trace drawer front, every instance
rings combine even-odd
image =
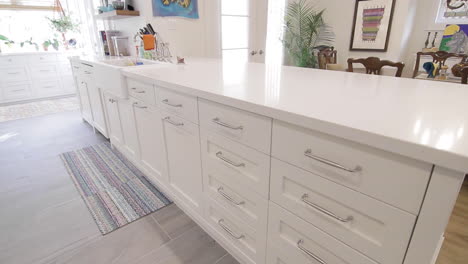
[[[209,197],[205,197],[205,212],[204,217],[208,224],[220,234],[225,242],[229,245],[231,249],[237,252],[241,255],[250,263],[262,264],[265,263],[266,239],[266,234],[261,235],[251,228],[245,223],[224,209],[216,202]]]
[[[55,54],[45,54],[43,55],[36,55],[30,56],[30,63],[35,64],[45,63],[49,63],[56,62],[57,60],[57,55]]]
[[[0,56],[0,67],[5,67],[20,66],[24,64],[28,61],[26,56]]]
[[[268,199],[269,187],[270,157],[260,152],[233,141],[225,138],[216,134],[201,130],[202,151],[202,161],[205,170],[215,176],[222,176],[242,185],[254,192],[259,194],[266,199]]]
[[[416,217],[409,213],[401,210],[318,176],[278,160],[272,158],[271,195],[271,200],[351,247],[382,263],[402,263],[414,225]]]
[[[144,83],[131,79],[127,79],[127,84],[130,97],[131,96],[141,100],[147,103],[152,105],[156,105],[155,96],[155,89],[153,85]]]
[[[76,65],[78,68],[79,69],[73,68],[79,71],[79,75],[84,78],[93,78],[94,70],[94,66],[90,64],[81,62],[77,65]]]
[[[330,236],[323,232],[319,229],[283,209],[271,202],[270,203],[269,215],[268,242],[268,257],[267,263],[271,264],[275,263],[288,264],[324,263],[329,264],[378,264],[376,262]]]
[[[31,76],[33,80],[50,79],[57,78],[57,75],[58,71],[56,66],[54,65],[46,65],[42,66],[30,66]]]
[[[203,178],[204,186],[204,192],[210,197],[221,205],[230,212],[248,224],[259,233],[264,233],[266,236],[267,221],[268,201],[254,192],[247,189],[242,185],[237,183],[231,178],[227,177],[221,173],[212,173],[210,169],[205,169]]]
[[[239,142],[267,154],[270,154],[271,134],[271,119],[267,117],[248,112],[212,102],[200,99],[199,101],[200,121],[200,126],[203,128],[208,129],[231,139]]]
[[[158,88],[157,105],[164,110],[168,112],[184,118],[194,123],[198,124],[198,105],[196,97],[186,95],[182,94],[162,88]]]
[[[58,80],[49,80],[47,81],[39,81],[34,84],[35,91],[38,96],[45,96],[56,95],[64,93],[61,88],[60,83]]]
[[[20,83],[18,84],[5,84],[3,88],[4,98],[6,101],[15,100],[29,99],[31,95],[31,89],[29,84],[27,83]]]
[[[15,82],[28,81],[29,79],[27,72],[25,67],[11,67],[13,68],[1,69],[0,72],[0,82],[5,82],[3,83],[11,82]]]
[[[358,144],[310,130],[295,126],[275,120],[273,125],[272,156],[302,168],[313,173],[390,204],[416,215],[418,214],[430,176],[432,165]]]

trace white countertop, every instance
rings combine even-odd
[[[211,100],[340,137],[459,171],[468,173],[468,86],[439,82],[342,72],[329,71],[253,63],[236,65],[212,59],[188,59],[186,65],[153,65],[140,68],[136,67],[128,68],[123,71],[124,75]]]

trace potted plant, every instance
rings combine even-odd
[[[50,39],[43,42],[43,47],[44,51],[48,51],[48,49],[51,45],[54,49],[54,50],[58,51],[59,47],[59,41],[55,38],[52,40],[50,40]]]
[[[9,47],[11,47],[14,43],[14,41],[9,39],[9,38],[5,36],[0,34],[0,41],[4,42],[2,43],[8,46]],[[1,45],[0,47],[0,54],[1,52]]]
[[[58,19],[52,18],[46,18],[48,19],[50,23],[52,28],[61,34],[62,36],[63,45],[64,45],[67,50],[68,48],[68,42],[66,38],[66,33],[71,32],[78,32],[79,30],[79,23],[75,22],[69,14],[65,14],[61,15]]]
[[[314,68],[318,66],[317,53],[317,48],[325,46],[332,46],[335,36],[332,30],[324,21],[323,16],[325,9],[318,11],[316,11],[312,5],[305,0],[299,0],[299,2],[293,2],[288,5],[286,13],[285,24],[285,36],[283,40],[284,45],[291,58],[296,66]]]
[[[26,45],[24,44],[28,44],[35,47],[36,51],[40,50],[39,49],[39,45],[35,42],[33,42],[32,37],[28,40],[26,40],[20,43],[20,46],[23,47]]]

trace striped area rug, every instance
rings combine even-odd
[[[115,230],[146,215],[156,211],[172,203],[168,198],[146,179],[143,173],[139,170],[116,149],[112,149],[109,143],[107,142],[101,144],[61,154],[63,162],[100,230],[103,235]]]

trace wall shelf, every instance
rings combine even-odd
[[[99,19],[115,20],[120,19],[135,17],[140,16],[140,12],[139,11],[121,10],[113,10],[115,11],[106,12],[96,15],[96,18]]]

